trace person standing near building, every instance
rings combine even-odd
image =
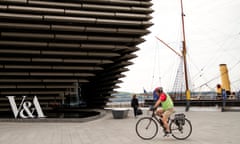
[[[139,107],[138,99],[136,98],[136,94],[134,94],[131,101],[131,107],[133,107],[134,113],[135,118],[137,115],[138,105]]]

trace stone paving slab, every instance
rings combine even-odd
[[[129,117],[125,119],[113,119],[111,112],[109,112],[103,117],[97,120],[92,121],[88,122],[75,123],[58,123],[52,123],[27,122],[23,123],[19,122],[0,122],[0,144],[70,144],[136,144],[181,144],[240,144],[240,112],[230,112],[208,111],[198,111],[196,110],[185,113],[187,116],[187,118],[191,120],[193,127],[193,132],[191,136],[186,140],[181,141],[177,140],[172,137],[164,138],[160,130],[159,134],[152,140],[143,140],[139,138],[136,134],[135,129],[135,125],[137,121],[140,117],[136,118],[133,117],[132,110],[129,114]],[[144,117],[151,113],[144,110]],[[183,110],[183,107],[176,110],[179,112]]]

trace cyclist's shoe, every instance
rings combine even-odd
[[[168,136],[172,133],[170,132],[169,132],[165,131],[164,137],[170,137]]]

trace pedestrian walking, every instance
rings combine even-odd
[[[134,113],[135,118],[137,116],[137,112],[139,105],[138,100],[136,96],[136,94],[134,94],[131,101],[131,107],[133,107]]]

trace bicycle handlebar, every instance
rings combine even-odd
[[[156,116],[155,115],[156,108],[153,107],[155,106],[150,106],[149,110],[152,111],[152,117]]]

